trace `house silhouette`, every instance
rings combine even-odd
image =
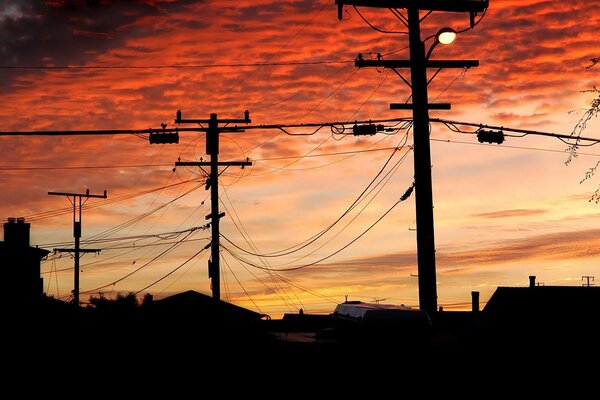
[[[43,297],[43,280],[41,276],[41,259],[50,253],[49,251],[30,246],[30,224],[25,222],[25,218],[9,218],[4,225],[4,241],[0,243],[0,265],[5,281],[1,296],[4,303],[14,309],[38,305]]]

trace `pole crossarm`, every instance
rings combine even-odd
[[[451,104],[449,103],[428,103],[427,108],[433,110],[450,110],[451,108]],[[398,103],[391,103],[390,106],[390,110],[411,110],[415,109],[413,104]]]
[[[410,60],[365,60],[358,58],[355,61],[355,66],[360,68],[363,67],[380,67],[393,69],[394,68],[411,68],[412,64]],[[426,68],[464,68],[479,67],[479,60],[427,60],[425,63]]]
[[[362,7],[385,8],[403,8],[401,9],[415,8],[419,10],[453,12],[482,12],[489,7],[489,0],[335,0],[339,8],[348,5]]]
[[[56,252],[74,253],[77,249],[61,248],[54,248],[53,251]],[[101,249],[79,249],[78,251],[81,253],[100,253],[101,251]]]
[[[179,109],[176,114],[176,118],[174,122],[177,124],[209,124],[214,119],[183,119],[182,114]],[[252,122],[249,116],[249,112],[247,109],[244,113],[245,115],[244,119],[218,119],[218,123],[227,124],[234,124],[239,123],[248,124]],[[220,128],[220,130],[227,129],[225,128]]]
[[[227,162],[219,162],[218,165],[221,166],[239,166],[243,167],[252,165],[252,161],[231,161]],[[176,162],[175,165],[178,166],[211,166],[211,161],[207,162],[201,161],[203,162]]]
[[[84,194],[71,193],[55,192],[48,192],[48,195],[55,195],[73,197],[97,198],[102,198],[106,199],[107,197],[107,191],[105,190],[103,195],[99,195],[89,194],[89,190]]]

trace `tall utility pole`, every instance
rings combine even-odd
[[[393,69],[400,68],[410,68],[411,76],[412,104],[391,104],[389,109],[413,109],[415,195],[416,209],[419,307],[432,315],[437,311],[437,291],[432,187],[429,121],[428,109],[450,109],[450,104],[429,104],[428,99],[428,87],[427,68],[437,68],[438,72],[444,68],[466,68],[478,66],[478,61],[470,60],[449,61],[443,60],[430,61],[425,52],[425,44],[421,38],[420,24],[426,17],[421,18],[420,11],[469,12],[472,27],[476,13],[484,11],[488,6],[489,0],[336,0],[338,7],[338,16],[341,20],[343,5],[393,9],[406,9],[407,17],[399,18],[408,29],[409,37],[410,60],[384,60],[380,57],[376,60],[364,60],[360,54],[355,63],[356,67],[381,67]],[[409,82],[398,73],[407,84]]]
[[[82,198],[88,199],[91,198],[107,198],[107,191],[105,190],[103,195],[94,195],[89,193],[89,189],[83,194],[56,192],[48,192],[48,195],[66,196],[73,205],[73,223],[74,229],[73,233],[75,241],[74,249],[54,249],[58,252],[74,252],[74,278],[73,303],[75,307],[79,307],[80,303],[79,295],[80,291],[79,278],[80,266],[80,252],[98,252],[98,249],[80,249],[81,226],[82,216],[82,206],[86,202],[82,202]]]
[[[247,158],[246,161],[239,161],[219,162],[219,145],[220,133],[225,132],[243,132],[244,130],[236,126],[232,127],[220,127],[219,124],[232,124],[243,123],[247,124],[251,122],[248,111],[245,111],[245,119],[218,119],[217,114],[215,113],[210,114],[210,119],[181,119],[181,111],[178,111],[175,123],[180,124],[208,124],[208,127],[203,129],[206,133],[206,154],[211,156],[209,162],[202,161],[196,162],[176,162],[175,166],[210,166],[210,171],[205,189],[211,189],[211,213],[205,217],[211,220],[211,259],[208,266],[208,275],[211,280],[211,287],[214,300],[220,300],[220,254],[219,250],[220,236],[220,219],[226,214],[219,212],[219,186],[218,179],[220,166],[238,166],[243,167],[253,165]]]

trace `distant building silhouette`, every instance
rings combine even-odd
[[[40,275],[41,269],[41,259],[47,255],[49,251],[30,246],[30,224],[25,222],[25,218],[9,218],[4,225],[4,241],[0,243],[0,267],[3,273],[4,281],[2,295],[8,303],[15,307],[29,306],[38,302],[43,298],[43,280]]]
[[[531,276],[529,287],[498,287],[484,308],[483,313],[487,321],[500,332],[504,333],[511,332],[535,338],[538,342],[544,342],[548,345],[567,349],[574,344],[575,340],[584,341],[594,335],[600,320],[600,287],[564,286],[541,286],[536,284],[535,276]]]

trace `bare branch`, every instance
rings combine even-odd
[[[566,150],[569,154],[569,155],[564,165],[569,165],[578,156],[577,152],[579,148],[580,139],[581,135],[586,128],[588,123],[592,118],[597,117],[600,113],[600,89],[594,86],[592,89],[586,90],[583,92],[591,92],[598,93],[598,96],[590,102],[590,108],[586,110],[578,122],[572,130],[571,135],[576,139],[575,143],[569,146]]]

